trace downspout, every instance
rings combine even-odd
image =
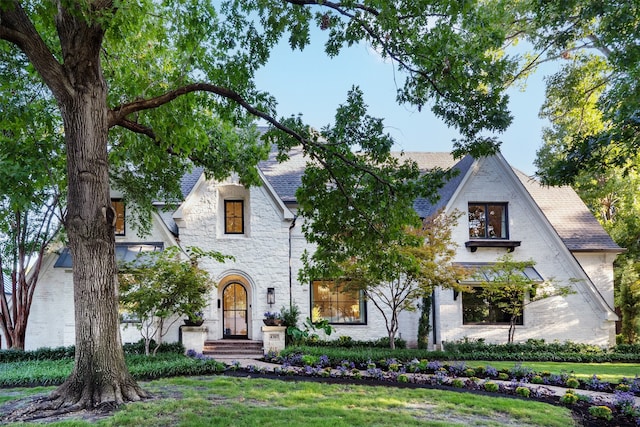
[[[292,231],[296,224],[297,216],[295,216],[289,228],[289,234],[288,238],[289,248],[289,254],[288,258],[289,266],[289,290],[290,310],[293,307],[292,292],[293,277],[292,274]]]
[[[432,324],[433,342],[434,350],[438,350],[437,345],[437,332],[436,309],[436,297],[435,286],[432,291],[431,312],[432,310],[431,317]]]

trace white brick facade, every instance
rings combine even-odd
[[[163,242],[165,247],[179,243],[183,247],[196,246],[204,250],[215,250],[235,258],[224,263],[204,259],[199,266],[208,270],[217,283],[204,314],[208,340],[224,338],[223,293],[228,284],[240,283],[247,291],[246,330],[241,331],[251,340],[262,340],[263,312],[277,311],[293,302],[301,309],[301,321],[310,314],[310,284],[297,281],[301,254],[308,246],[301,232],[301,219],[296,219],[294,210],[287,207],[265,178],[265,185],[246,189],[233,177],[220,184],[200,178],[174,216],[180,235],[175,239],[159,216],[154,218],[152,233],[144,241]],[[571,285],[576,294],[539,301],[526,307],[523,325],[516,328],[515,341],[523,341],[530,338],[610,345],[614,343],[613,282],[613,263],[616,253],[597,251],[571,252],[532,196],[501,156],[476,160],[464,176],[444,207],[446,212],[466,213],[469,202],[501,202],[507,204],[509,240],[522,242],[512,253],[516,260],[535,260],[535,268],[543,277],[561,285]],[[74,343],[73,297],[70,271],[52,267],[57,256],[53,255],[44,267],[29,321],[27,348],[66,346]],[[463,325],[461,297],[455,298],[452,290],[436,289],[434,331],[430,341],[435,345],[464,338],[483,338],[490,342],[506,342],[508,325]],[[371,340],[387,336],[384,320],[373,304],[366,303],[366,325],[335,325],[335,338],[344,335],[356,340]],[[505,248],[479,248],[473,252],[463,244],[470,239],[467,218],[463,214],[452,234],[459,247],[455,262],[494,262],[506,252]],[[244,201],[245,231],[240,235],[224,234],[224,199]],[[416,343],[419,312],[401,314],[399,335],[410,344]],[[136,341],[140,338],[134,327],[123,330],[123,341]],[[179,336],[178,321],[167,336],[166,341],[176,341]],[[268,306],[267,288],[275,289],[275,305]],[[127,235],[117,241],[136,241],[135,234],[127,229]]]

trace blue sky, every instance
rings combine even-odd
[[[400,85],[402,78],[392,64],[382,62],[379,56],[362,44],[347,49],[334,59],[324,55],[322,41],[312,40],[312,44],[303,51],[292,52],[285,42],[274,50],[271,61],[258,74],[256,81],[259,88],[273,94],[278,101],[278,116],[285,116],[302,114],[306,122],[319,129],[332,122],[336,107],[346,100],[346,94],[353,85],[358,85],[364,92],[365,101],[369,106],[369,114],[383,119],[387,130],[396,142],[395,149],[409,151],[451,151],[452,141],[458,134],[447,127],[426,108],[419,112],[412,106],[398,105],[396,101],[396,79]],[[537,116],[544,97],[544,87],[541,71],[529,78],[524,92],[517,88],[510,89],[510,106],[514,120],[509,129],[498,137],[502,142],[502,153],[511,165],[530,175],[535,172],[534,161],[537,149],[541,146],[542,128],[547,124]]]

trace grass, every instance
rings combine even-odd
[[[484,366],[490,365],[497,369],[508,369],[513,367],[517,364],[533,369],[536,372],[549,372],[553,374],[572,373],[578,378],[585,379],[591,378],[595,374],[603,381],[614,383],[618,383],[623,378],[634,378],[640,374],[640,364],[620,363],[579,363],[557,362],[524,362],[502,361],[467,361],[466,364],[471,367]]]
[[[300,382],[220,376],[198,377],[178,377],[142,383],[144,388],[160,398],[127,405],[109,417],[101,420],[81,420],[52,423],[51,426],[86,426],[90,425],[111,426],[268,426],[300,425],[311,426],[350,426],[357,425],[380,426],[462,426],[472,425],[495,426],[509,425],[532,426],[563,426],[574,425],[569,409],[536,402],[427,389],[410,389],[310,382]],[[0,390],[0,396],[10,393],[12,399],[20,397],[20,390],[27,392],[31,389]]]

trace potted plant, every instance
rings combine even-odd
[[[184,324],[187,326],[200,326],[202,325],[204,321],[203,316],[203,312],[199,311],[192,314],[189,314],[187,319],[184,319]]]
[[[265,312],[264,315],[263,323],[267,326],[280,326],[282,323],[282,319],[280,313],[276,312]]]

